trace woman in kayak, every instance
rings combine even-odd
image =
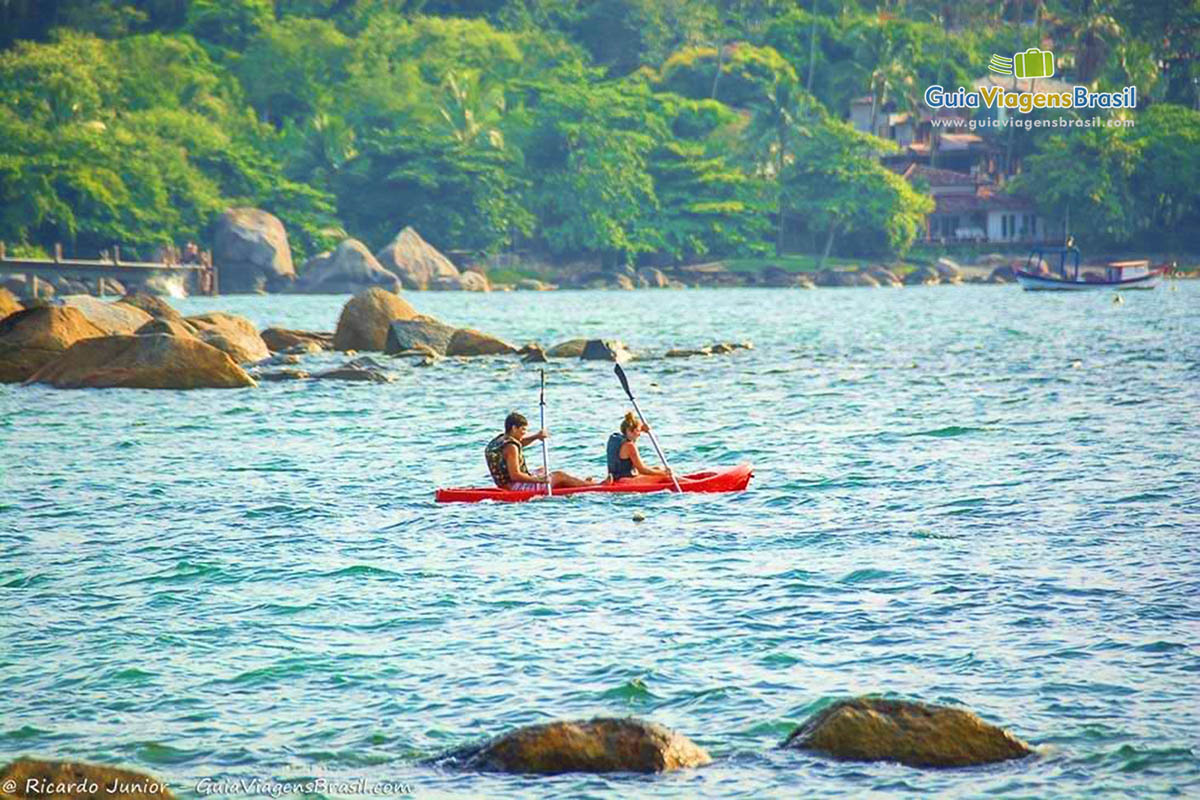
[[[637,440],[643,431],[649,431],[649,426],[639,421],[633,412],[627,412],[620,426],[620,432],[611,434],[607,443],[607,465],[610,479],[615,480],[637,476],[654,476],[669,477],[671,473],[666,468],[646,466],[641,458],[636,445]]]
[[[533,435],[527,435],[528,420],[518,412],[511,412],[505,420],[505,432],[495,437],[485,448],[485,458],[490,474],[498,487],[514,491],[544,491],[547,479],[541,470],[531,473],[528,469],[523,452],[523,447],[546,438],[548,434],[544,429]],[[594,483],[594,479],[581,479],[560,471],[552,471],[549,478],[552,488],[559,488],[583,486]]]

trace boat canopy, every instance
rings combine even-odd
[[[1027,260],[1026,271],[1032,273],[1036,272],[1035,263],[1039,264],[1043,260],[1050,266],[1051,270],[1069,279],[1078,280],[1080,271],[1080,250],[1072,245],[1062,247],[1039,247],[1032,250]]]

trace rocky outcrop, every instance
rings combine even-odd
[[[382,351],[385,347],[391,323],[397,320],[408,320],[419,316],[413,307],[397,294],[377,288],[371,288],[354,296],[343,308],[334,335],[333,348],[340,351],[355,350]]]
[[[67,761],[47,761],[23,758],[6,765],[0,774],[0,796],[22,800],[42,799],[75,800],[170,800],[174,797],[165,782],[145,774],[125,769]],[[44,791],[47,786],[64,787],[64,791]]]
[[[631,359],[632,355],[622,342],[614,340],[604,340],[594,339],[586,342],[580,354],[579,358],[583,360],[600,360],[618,362],[624,362]]]
[[[640,286],[643,282],[646,288],[670,288],[670,281],[663,271],[654,267],[641,268],[638,272]]]
[[[154,318],[149,313],[132,305],[116,302],[108,302],[86,295],[65,297],[60,301],[65,306],[76,308],[83,313],[86,318],[107,335],[131,334]]]
[[[138,308],[145,312],[155,319],[159,319],[175,321],[183,321],[183,316],[168,303],[159,297],[139,292],[125,295],[116,302]]]
[[[390,325],[384,348],[385,354],[395,354],[425,348],[436,355],[446,355],[451,341],[457,329],[431,317],[421,315],[412,319],[394,321]]]
[[[223,293],[248,293],[283,290],[290,287],[296,276],[285,229],[280,220],[267,212],[254,208],[233,208],[226,211],[217,222],[214,241],[213,259],[220,275],[220,288]]]
[[[941,283],[961,283],[963,279],[963,274],[960,266],[955,262],[948,258],[942,257],[937,260],[933,266],[939,277]]]
[[[782,746],[786,748],[812,750],[840,759],[863,761],[893,761],[916,767],[964,767],[1023,757],[1032,752],[1028,745],[1000,728],[986,723],[970,711],[909,701],[861,697],[838,702],[815,714],[789,735]]]
[[[936,270],[928,266],[919,266],[904,276],[903,283],[906,286],[931,285],[935,285],[941,282],[939,274]]]
[[[595,773],[623,772],[654,773],[701,766],[711,763],[709,754],[685,736],[658,724],[633,718],[596,718],[591,720],[559,721],[523,727],[478,745],[461,749],[441,760],[445,763],[467,769],[516,773],[556,774],[572,772]]]
[[[223,312],[212,312],[185,318],[186,322],[196,329],[196,336],[205,342],[229,354],[236,363],[243,364],[256,362],[268,357],[270,353],[265,343],[253,323],[243,317]]]
[[[194,389],[199,388],[238,388],[255,385],[253,380],[224,352],[193,337],[181,337],[162,334],[146,335],[119,335],[85,339],[77,342],[59,356],[42,367],[28,379],[28,383],[45,383],[61,389],[94,388]]]
[[[510,344],[499,339],[472,329],[459,329],[454,332],[446,348],[446,356],[469,356],[509,355],[517,352],[517,348]]]
[[[306,293],[356,293],[371,287],[378,287],[391,292],[399,292],[402,283],[395,274],[383,267],[362,242],[355,239],[345,239],[332,252],[322,254],[306,262],[294,287],[294,291]]]
[[[5,288],[0,287],[0,320],[23,309],[23,307],[18,301],[15,295]]]
[[[432,288],[437,279],[458,279],[460,275],[458,268],[445,256],[429,244],[411,227],[405,227],[391,242],[376,254],[376,258],[383,268],[398,277],[406,289],[421,290]],[[461,288],[456,285],[449,288]]]
[[[333,332],[317,332],[278,328],[271,327],[264,330],[260,335],[269,350],[273,352],[283,352],[299,346],[306,351],[310,351],[309,344],[315,344],[317,350],[324,350],[331,349],[333,344]]]
[[[390,373],[379,363],[368,357],[363,357],[354,359],[339,366],[312,375],[313,379],[340,380],[363,382],[384,383],[394,381],[394,376]]]
[[[524,363],[548,363],[548,358],[546,352],[539,346],[529,346],[523,349],[521,361]]]
[[[775,288],[812,288],[814,284],[807,274],[792,272],[777,265],[769,265],[760,272],[757,277],[759,283],[764,286]]]
[[[545,354],[551,358],[579,358],[582,354],[588,342],[586,339],[572,339],[560,343],[551,347]]]
[[[8,383],[24,381],[47,363],[55,359],[75,343],[83,339],[104,336],[104,332],[92,323],[77,308],[49,306],[23,310],[0,320],[0,382]]]
[[[698,356],[705,356],[731,353],[740,349],[753,349],[753,344],[748,341],[738,343],[730,342],[718,343],[700,348],[689,349],[685,348],[669,349],[664,355],[668,358],[680,358]]]
[[[869,273],[856,270],[845,270],[823,269],[813,275],[814,285],[822,287],[877,287],[881,284]]]
[[[547,283],[540,280],[529,278],[518,280],[514,287],[521,291],[548,291],[557,288],[552,284]]]
[[[881,286],[892,287],[902,287],[902,280],[890,269],[882,265],[873,265],[860,270],[871,277]]]

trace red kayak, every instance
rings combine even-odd
[[[725,470],[695,473],[679,477],[680,487],[684,493],[710,493],[733,492],[745,490],[753,474],[750,464],[742,464]],[[654,476],[621,479],[613,483],[602,483],[580,487],[555,489],[552,498],[580,494],[615,493],[648,493],[675,490],[669,478]],[[478,502],[490,500],[500,502],[520,502],[547,497],[543,491],[515,491],[492,487],[488,488],[457,488],[437,489],[435,496],[436,502]]]

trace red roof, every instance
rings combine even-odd
[[[982,186],[975,195],[942,195],[935,197],[935,214],[1001,211],[1029,212],[1033,210],[1032,203],[1025,196],[999,192],[988,186]]]

